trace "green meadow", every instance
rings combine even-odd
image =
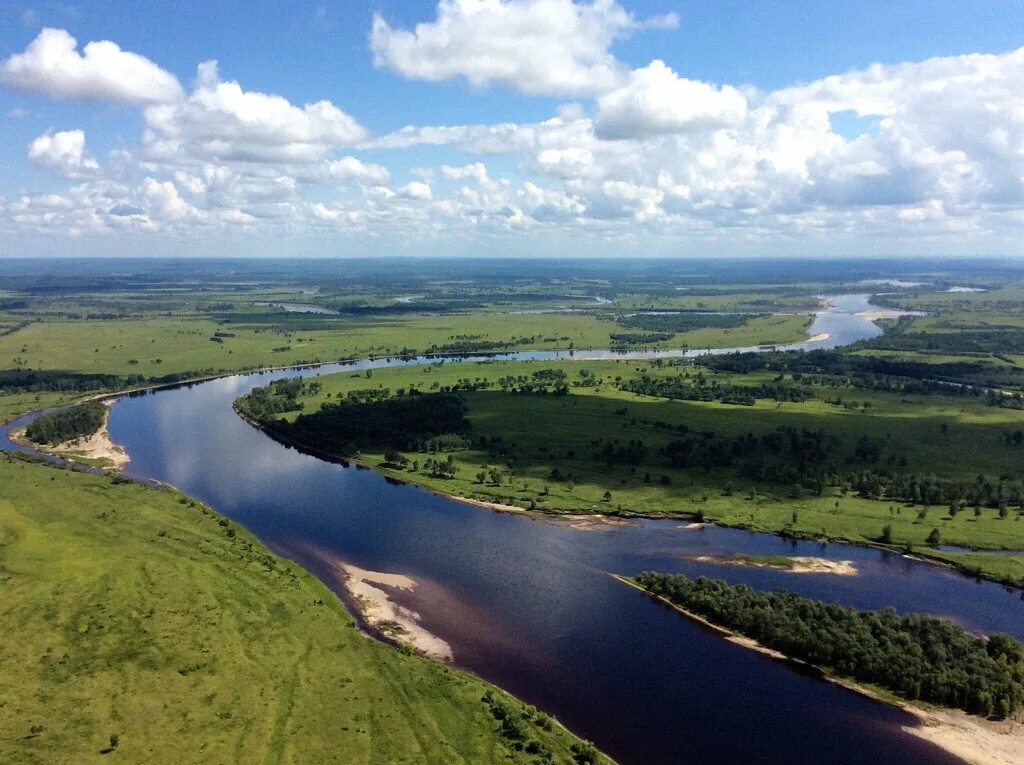
[[[0,760],[6,763],[93,762],[109,756],[111,761],[252,763],[597,762],[601,758],[545,716],[477,678],[380,643],[363,634],[332,593],[305,571],[269,552],[240,527],[172,489],[157,490],[103,476],[69,471],[2,455],[0,467],[0,612],[4,627],[0,647]],[[505,726],[492,711],[500,706],[513,722]],[[481,700],[488,691],[498,703]]]
[[[342,358],[419,353],[457,343],[505,343],[487,350],[509,351],[543,349],[608,348],[612,332],[623,331],[614,321],[591,314],[516,314],[506,313],[436,314],[360,317],[325,317],[302,314],[229,312],[218,316],[146,316],[129,319],[93,320],[39,320],[0,338],[0,369],[60,370],[154,377],[185,372],[228,371],[259,367],[335,361]],[[807,315],[757,317],[733,329],[705,328],[676,334],[671,340],[650,344],[644,347],[737,347],[804,340]]]
[[[527,375],[539,369],[560,369],[573,381],[585,369],[599,382],[591,387],[571,386],[566,396],[511,393],[492,388],[462,394],[472,426],[471,442],[501,437],[505,455],[483,447],[452,453],[456,468],[454,477],[433,476],[424,464],[427,458],[449,456],[408,453],[419,469],[397,468],[384,462],[384,449],[363,451],[357,458],[391,475],[452,495],[549,512],[589,512],[700,516],[717,522],[759,530],[865,542],[875,542],[889,525],[892,545],[922,547],[933,529],[939,529],[943,543],[983,549],[1024,550],[1024,523],[1016,507],[1003,518],[995,508],[950,515],[947,507],[924,507],[862,498],[838,486],[792,496],[787,487],[742,479],[727,468],[672,468],[657,450],[676,435],[663,424],[726,435],[762,434],[783,426],[826,430],[851,449],[862,436],[869,436],[906,461],[904,471],[971,480],[978,476],[1019,475],[1023,457],[1020,446],[1007,443],[1003,435],[1024,428],[1024,411],[987,406],[981,398],[937,395],[906,395],[812,385],[818,396],[843,398],[843,406],[816,398],[797,403],[758,399],[753,407],[714,402],[669,400],[625,392],[617,384],[645,372],[655,377],[678,374],[687,367],[663,367],[640,361],[573,362],[492,362],[397,368],[319,376],[320,389],[301,398],[306,414],[355,390],[371,388],[434,390],[466,380],[496,380],[507,375]],[[641,439],[650,452],[644,464],[608,466],[596,452],[605,440],[627,441]],[[962,562],[1015,580],[1024,580],[1024,559],[975,555]],[[751,385],[772,380],[771,374],[716,374],[700,371],[710,383]],[[553,469],[572,480],[552,480]],[[492,468],[502,475],[497,483],[489,476]]]

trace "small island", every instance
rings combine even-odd
[[[94,467],[122,469],[130,460],[124,449],[112,441],[107,430],[109,406],[101,400],[93,400],[42,414],[31,422],[22,431],[11,433],[15,439],[49,454],[53,454],[69,461]]]

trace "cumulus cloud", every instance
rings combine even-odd
[[[340,159],[328,161],[326,165],[326,174],[331,180],[340,184],[346,184],[354,182],[364,186],[381,185],[388,183],[390,179],[390,173],[386,168],[378,164],[363,162],[351,156],[346,156]]]
[[[215,60],[199,65],[195,90],[186,98],[176,103],[148,107],[144,114],[146,126],[143,143],[147,156],[164,160],[184,156],[216,160],[240,161],[307,162],[323,159],[333,147],[352,145],[366,138],[366,131],[357,121],[326,99],[299,108],[278,95],[243,90],[238,82],[220,80]]]
[[[81,129],[53,133],[49,132],[34,139],[28,148],[27,156],[32,161],[50,169],[67,178],[78,178],[95,173],[100,168],[96,160],[87,153],[85,145],[85,134]]]
[[[532,236],[593,237],[592,243],[709,237],[746,242],[816,240],[832,237],[977,237],[1024,228],[1024,49],[1000,55],[954,56],[900,64],[873,66],[770,92],[690,80],[659,60],[631,71],[609,54],[614,40],[641,28],[671,26],[677,18],[634,19],[614,2],[573,3],[568,0],[443,0],[433,21],[406,32],[376,20],[374,50],[380,64],[421,80],[463,78],[478,85],[509,85],[525,92],[577,94],[582,101],[564,105],[550,119],[527,123],[414,125],[374,138],[350,115],[327,100],[301,105],[221,78],[213,61],[201,65],[193,89],[155,103],[138,98],[145,128],[138,144],[109,153],[101,166],[88,152],[83,131],[47,132],[29,145],[28,158],[75,182],[59,193],[0,195],[0,235],[21,230],[80,234],[104,232],[205,232],[242,226],[252,233],[275,229],[300,232],[304,226],[380,241],[424,243],[430,237],[472,241],[524,232]],[[397,158],[408,183],[393,186],[389,162]],[[72,39],[70,50],[81,61],[96,61],[89,45],[80,56]],[[838,119],[837,112],[859,115],[860,120]]]
[[[123,50],[115,43],[108,41],[91,42],[85,45],[81,54],[77,50],[77,41],[65,30],[44,28],[24,52],[12,55],[0,66],[0,79],[9,86],[23,91],[40,92],[57,99],[89,100],[105,100],[140,104],[173,102],[182,98],[182,89],[176,78],[143,56]]]
[[[420,181],[412,181],[398,189],[398,195],[403,198],[411,200],[428,201],[433,198],[432,190],[428,183]]]
[[[746,115],[747,103],[743,95],[732,86],[716,87],[709,84],[680,77],[662,61],[656,60],[646,67],[633,71],[623,87],[602,96],[597,100],[597,117],[596,126],[599,137],[612,139],[637,138],[658,134],[683,132],[689,130],[734,126],[740,124]]]
[[[418,24],[412,31],[393,27],[377,13],[374,17],[370,40],[375,63],[408,78],[436,82],[461,78],[478,87],[496,84],[533,94],[588,95],[607,91],[623,80],[627,70],[608,50],[612,44],[643,25],[613,0],[594,0],[590,3],[576,3],[571,0],[439,0],[435,21]],[[678,21],[672,14],[652,20],[651,27],[664,27]]]

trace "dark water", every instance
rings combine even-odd
[[[242,421],[230,410],[233,398],[288,372],[245,375],[123,399],[113,409],[109,430],[131,455],[130,474],[170,482],[246,526],[271,547],[337,585],[326,559],[339,559],[367,569],[406,574],[420,583],[414,592],[392,596],[421,614],[423,626],[452,645],[456,662],[546,710],[624,763],[836,762],[941,763],[957,761],[900,729],[911,720],[901,713],[726,642],[608,576],[607,572],[634,574],[647,569],[712,575],[766,589],[779,584],[812,597],[857,605],[946,614],[979,631],[1003,630],[1024,638],[1024,606],[1019,593],[895,555],[844,545],[786,541],[774,536],[710,527],[691,531],[675,521],[645,521],[601,531],[581,531],[549,521],[493,513],[389,481],[371,471],[325,462],[278,444]],[[738,553],[813,555],[856,562],[860,576],[807,575],[691,562],[688,555]],[[837,335],[856,333],[856,322],[833,319]],[[354,368],[388,364],[380,361],[358,363]]]

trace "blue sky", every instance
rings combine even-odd
[[[1017,2],[707,2],[526,0],[380,0],[376,2],[7,3],[0,11],[0,162],[0,255],[52,253],[117,255],[180,252],[296,254],[582,254],[809,254],[827,249],[848,254],[1017,254],[1024,214],[1024,55],[1024,4]],[[88,59],[84,46],[97,40],[115,43],[123,57]],[[197,66],[213,59],[217,70],[197,84]],[[326,101],[337,113],[303,112],[306,105]],[[145,91],[150,76],[163,77],[163,90]],[[48,67],[43,50],[64,55]],[[274,104],[246,94],[279,95]],[[452,128],[442,139],[429,128]]]

